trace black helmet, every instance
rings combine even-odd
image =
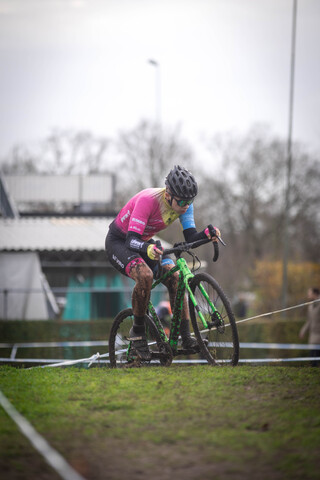
[[[197,184],[194,177],[189,171],[182,167],[178,165],[173,168],[169,173],[165,180],[165,184],[170,190],[172,194],[176,196],[186,200],[194,198],[198,194],[198,189]]]

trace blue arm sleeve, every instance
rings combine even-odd
[[[179,218],[183,230],[185,230],[191,228],[196,228],[194,218],[194,208],[193,204],[191,204],[186,212],[182,214]]]
[[[194,208],[193,204],[191,204],[187,211],[179,217],[182,226],[185,239],[188,242],[192,242],[201,239],[207,238],[204,232],[205,231],[197,232],[194,219]]]

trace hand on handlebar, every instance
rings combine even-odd
[[[219,229],[216,227],[214,227],[210,224],[204,231],[208,238],[214,242],[217,242],[220,237],[221,237],[221,233]]]
[[[147,249],[147,253],[148,257],[152,260],[159,260],[160,256],[163,254],[163,250],[160,243],[160,246],[158,246],[154,244],[150,244]]]

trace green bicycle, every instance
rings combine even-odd
[[[207,273],[192,273],[182,253],[187,253],[193,257],[193,264],[198,257],[191,250],[210,241],[206,239],[190,243],[183,242],[175,244],[173,248],[164,250],[163,254],[174,254],[176,258],[176,265],[168,272],[159,274],[152,286],[152,290],[175,272],[179,270],[179,279],[171,323],[170,333],[168,337],[151,301],[149,303],[145,321],[148,344],[151,352],[151,362],[146,363],[168,366],[172,363],[173,357],[195,355],[199,362],[207,361],[211,365],[229,365],[236,366],[239,359],[239,341],[236,323],[229,300],[216,280]],[[114,319],[109,338],[109,360],[112,368],[118,367],[139,366],[142,362],[133,352],[129,338],[129,332],[133,323],[133,310],[129,308],[120,312]],[[184,295],[187,294],[191,322],[198,345],[197,349],[187,350],[180,347],[179,334]],[[219,243],[214,242],[215,253],[212,261],[216,261],[219,255]],[[225,245],[222,239],[218,237],[221,243]]]

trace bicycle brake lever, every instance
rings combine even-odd
[[[223,246],[226,246],[226,244],[221,237],[222,236],[216,236],[219,241],[220,241]]]

